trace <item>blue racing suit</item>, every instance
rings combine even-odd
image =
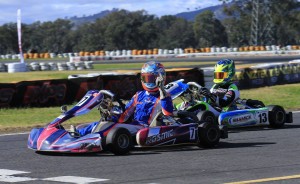
[[[126,122],[133,114],[133,119],[131,123],[130,124],[136,125],[149,126],[149,125],[153,119],[156,113],[161,111],[165,115],[172,115],[173,113],[173,105],[172,100],[170,95],[168,95],[164,98],[160,100],[160,95],[159,91],[158,91],[154,93],[150,93],[145,90],[141,91],[138,91],[131,99],[126,105],[125,110],[121,115],[118,120],[119,123],[123,123]],[[91,132],[93,128],[99,122],[94,122],[89,125],[88,126],[78,130],[78,133],[82,136],[83,136]]]

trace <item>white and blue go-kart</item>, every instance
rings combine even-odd
[[[209,99],[206,97],[201,95],[199,92],[202,86],[194,82],[183,83],[184,79],[182,79],[169,83],[166,87],[167,91],[172,95],[172,100],[178,97],[182,99],[183,102],[176,106],[177,110],[183,110],[192,112],[196,113],[199,120],[207,121],[216,122],[220,125],[224,125],[230,128],[252,127],[255,126],[269,126],[272,128],[279,128],[283,127],[285,123],[292,123],[293,119],[292,112],[286,113],[285,109],[281,106],[277,105],[271,105],[265,106],[264,103],[258,100],[244,99],[237,99],[235,102],[235,109],[227,112],[223,112],[222,109],[214,104],[209,104],[206,99]]]

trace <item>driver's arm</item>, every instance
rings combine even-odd
[[[138,94],[137,92],[126,105],[125,107],[125,111],[123,112],[118,120],[119,123],[123,123],[127,121],[134,112],[136,107]]]
[[[229,105],[234,101],[239,98],[240,94],[239,90],[234,86],[230,86],[227,92],[224,96],[223,98],[219,98],[217,97],[215,101],[217,105],[222,106],[220,107],[225,107]]]
[[[166,97],[165,97],[162,99],[160,99],[161,103],[162,109],[163,114],[169,116],[173,115],[173,104],[171,96],[167,93]]]

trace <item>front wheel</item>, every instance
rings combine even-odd
[[[271,127],[274,128],[279,128],[283,127],[286,121],[286,114],[284,109],[283,108],[283,107],[276,105],[272,105],[274,106],[268,106],[269,112],[269,122]]]
[[[218,144],[220,139],[221,133],[219,128],[218,125],[215,124],[210,122],[202,122],[198,127],[198,146],[201,147],[205,148],[209,148],[213,147]]]
[[[124,155],[129,153],[133,145],[132,142],[132,137],[130,133],[127,129],[123,128],[115,128],[117,129],[112,129],[108,134],[106,138],[106,145],[109,151],[110,151],[116,155]]]

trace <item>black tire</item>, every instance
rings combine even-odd
[[[246,101],[246,105],[247,105],[253,108],[260,108],[265,107],[265,105],[262,101],[249,99]]]
[[[199,121],[202,122],[208,122],[210,123],[217,124],[216,117],[211,111],[209,111],[205,110],[207,111],[202,111],[198,112],[197,116]]]
[[[106,147],[108,150],[116,155],[125,155],[129,153],[133,145],[132,142],[132,137],[130,133],[127,129],[123,128],[114,128],[116,129],[112,129],[108,134],[106,138]]]
[[[276,105],[271,105],[273,106],[268,106],[269,112],[269,121],[270,127],[275,128],[279,128],[283,127],[286,121],[286,113],[284,109],[283,108],[283,107]]]
[[[202,122],[198,127],[198,146],[204,148],[210,148],[215,146],[219,143],[221,134],[219,127],[215,124],[210,122]]]

